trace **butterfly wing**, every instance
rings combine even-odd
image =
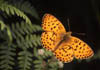
[[[89,45],[88,45],[84,42],[78,38],[73,36],[70,37],[70,41],[69,39],[66,39],[67,41],[60,43],[63,37],[62,37],[65,32],[66,35],[66,31],[64,27],[60,21],[52,15],[50,14],[45,14],[42,20],[42,29],[46,32],[43,32],[41,36],[41,40],[43,47],[51,51],[53,51],[53,52],[57,58],[58,59],[61,61],[65,62],[67,63],[72,61],[74,56],[76,59],[86,59],[92,57],[94,53],[92,49],[91,49]]]
[[[87,44],[78,38],[73,36],[71,38],[72,42],[72,46],[74,53],[75,58],[78,59],[87,59],[93,56],[94,52],[93,51],[88,44]]]
[[[61,34],[66,33],[66,31],[63,25],[62,24],[57,18],[50,14],[46,14],[43,16],[42,23],[42,29],[46,32],[43,32],[41,36],[41,40],[43,47],[51,51],[53,51],[53,52],[58,59],[64,62],[69,62],[73,60],[73,54],[72,47],[70,50],[70,46],[63,44],[61,44],[61,45],[57,47],[57,46],[61,40]]]
[[[64,42],[62,44],[57,47],[59,48],[54,51],[54,55],[55,55],[57,59],[65,63],[71,62],[72,61],[74,56],[73,55],[73,50],[71,46],[71,44]]]
[[[50,14],[46,14],[43,16],[42,23],[42,28],[44,31],[48,31],[58,33],[56,34],[61,33],[65,33],[66,31],[63,25],[62,24],[57,18]]]
[[[46,14],[43,16],[42,23],[42,29],[46,32],[43,32],[41,36],[41,40],[43,47],[49,50],[53,51],[55,47],[58,43],[60,40],[60,33],[65,33],[66,32],[64,26],[62,24],[57,18],[50,14]]]
[[[41,36],[41,38],[42,46],[48,50],[53,51],[55,47],[59,42],[60,41],[59,36],[59,35],[53,32],[43,32]]]
[[[48,50],[52,51],[56,57],[57,59],[65,63],[71,62],[73,60],[73,50],[70,43],[62,42],[59,46],[57,46],[61,40],[62,40],[59,38],[61,36],[57,35],[54,33],[53,32],[43,32],[41,36],[41,42],[42,42],[42,46]],[[57,48],[57,49],[56,49]],[[55,49],[56,49],[56,50]]]

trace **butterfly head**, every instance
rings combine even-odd
[[[70,31],[65,34],[69,37],[70,37],[72,33],[71,31]]]

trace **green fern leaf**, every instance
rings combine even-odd
[[[2,31],[6,29],[6,32],[9,38],[8,38],[10,42],[9,43],[13,42],[12,41],[12,36],[9,26],[5,25],[2,20],[1,22],[0,20],[0,26],[1,24],[0,28],[2,28],[0,30]]]
[[[0,27],[1,29],[0,30],[3,30],[6,26],[3,21],[0,20]]]
[[[14,51],[16,50],[12,47],[10,45],[9,47],[5,46],[0,46],[0,56],[1,54],[0,59],[0,68],[3,70],[7,70],[12,69],[12,66],[10,65],[14,65],[14,59],[15,58],[11,57],[15,55]]]
[[[16,1],[12,4],[15,6],[26,13],[30,14],[31,15],[37,19],[40,19],[39,16],[36,11],[34,7],[27,1],[22,0],[20,1]]]
[[[31,24],[31,22],[29,18],[24,14],[25,13],[21,11],[15,7],[6,3],[2,3],[0,6],[0,9],[5,12],[9,15],[9,14],[13,15],[17,14],[16,15],[24,19],[26,22],[27,23]]]
[[[18,57],[20,70],[25,70],[30,69],[32,58],[32,54],[26,50],[21,51],[18,55],[20,56]]]

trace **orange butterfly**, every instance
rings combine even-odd
[[[44,31],[41,36],[41,40],[43,47],[53,52],[57,59],[63,62],[67,63],[72,61],[74,57],[77,59],[87,59],[93,56],[94,52],[93,51],[88,44],[87,44],[78,38],[73,36],[71,36],[71,33],[73,32],[66,32],[66,31],[63,25],[62,24],[57,18],[50,14],[46,14],[43,16],[42,23],[42,28]]]

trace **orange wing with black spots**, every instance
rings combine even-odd
[[[67,44],[63,42],[59,47],[59,48],[54,51],[54,54],[58,60],[63,62],[66,63],[71,62],[72,61],[74,57],[74,53],[72,47],[71,48],[70,44],[67,43]]]
[[[93,56],[94,52],[93,51],[88,44],[87,44],[78,38],[73,36],[71,38],[72,42],[72,46],[74,53],[75,58],[78,59],[87,59]]]
[[[62,24],[57,18],[50,14],[46,14],[43,16],[42,23],[42,29],[45,31],[51,31],[56,33],[60,32],[61,33],[65,33],[66,31],[63,25]]]
[[[55,47],[59,42],[60,41],[59,36],[59,35],[53,32],[43,32],[41,36],[41,40],[43,47],[47,49],[48,50],[53,51]]]
[[[52,15],[50,14],[45,14],[42,20],[42,28],[44,31],[41,36],[41,38],[42,46],[48,50],[52,51],[58,60],[62,61],[63,62],[67,63],[72,61],[74,57],[77,59],[86,59],[92,57],[94,53],[92,49],[91,49],[89,45],[88,45],[84,42],[78,38],[73,36],[71,36],[71,32],[66,32],[65,28],[64,27],[60,21]]]

